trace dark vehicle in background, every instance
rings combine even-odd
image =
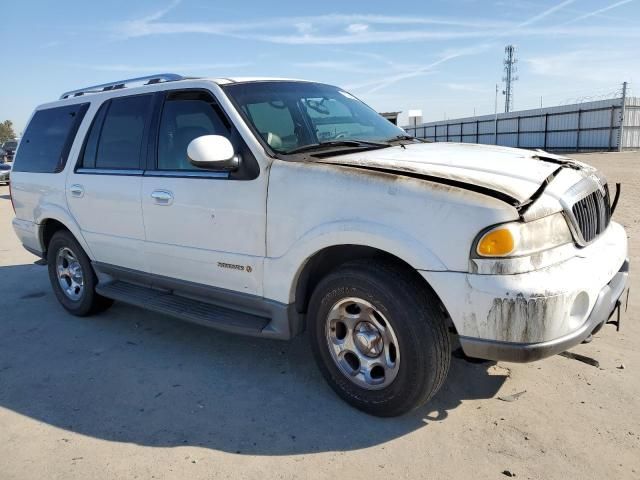
[[[2,149],[5,153],[1,155],[5,162],[12,162],[18,145],[18,140],[7,140],[2,145]]]
[[[10,174],[12,167],[12,163],[0,163],[0,184],[4,183],[5,184],[9,184],[10,180]]]

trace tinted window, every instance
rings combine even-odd
[[[70,149],[78,127],[89,105],[85,103],[66,106],[37,111],[30,122],[21,141],[20,147],[15,162],[14,171],[48,173],[58,172],[63,169]]]
[[[105,114],[110,104],[109,102],[105,102],[94,117],[90,130],[86,138],[81,161],[79,166],[86,168],[95,168],[95,164],[98,144],[98,141],[103,123]]]
[[[109,103],[101,127],[94,167],[106,169],[140,169],[144,134],[150,111],[152,95],[139,95],[141,96],[125,97],[112,99]],[[94,123],[89,139],[93,134],[93,130],[98,127],[99,121]]]
[[[220,135],[230,138],[230,128],[220,109],[209,94],[197,92],[172,93],[165,102],[162,113],[159,131],[158,144],[158,170],[198,170],[189,161],[187,155],[187,147],[192,140],[203,135]]]

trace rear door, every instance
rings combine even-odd
[[[91,125],[75,169],[68,175],[66,183],[66,194],[69,207],[81,228],[83,234],[97,261],[148,272],[144,257],[144,243],[145,235],[140,197],[154,94],[146,94],[113,98],[102,104]]]
[[[262,265],[265,252],[265,233],[267,178],[266,172],[260,172],[255,158],[212,94],[205,90],[167,91],[157,122],[157,137],[142,183],[142,204],[147,243],[146,252],[152,273],[177,279],[253,294],[261,294]],[[225,136],[230,139],[240,159],[240,169],[235,172],[217,172],[200,169],[192,165],[187,158],[187,147],[194,138],[212,134]]]

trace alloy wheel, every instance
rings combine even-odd
[[[370,390],[382,389],[392,383],[397,375],[400,362],[400,351],[396,335],[389,321],[370,303],[362,299],[354,297],[343,298],[333,306],[326,317],[326,339],[328,348],[335,363],[343,374],[351,381],[360,387]]]
[[[58,252],[56,256],[56,271],[59,284],[65,295],[72,301],[79,301],[82,297],[84,289],[84,272],[75,254],[67,247],[63,247]]]

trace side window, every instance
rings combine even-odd
[[[137,96],[115,98],[103,105],[95,118],[86,142],[82,164],[84,168],[111,169],[141,169],[145,129],[149,119],[153,95],[139,95]]]
[[[220,135],[230,138],[230,125],[220,108],[212,97],[208,93],[194,91],[175,92],[168,95],[164,104],[160,121],[158,141],[158,170],[199,170],[190,163],[187,156],[187,147],[192,140],[198,137],[206,135]]]
[[[252,120],[262,137],[270,146],[276,150],[287,150],[298,146],[299,140],[296,134],[295,122],[287,105],[281,101],[272,101],[274,102],[252,103],[246,104],[245,111]]]
[[[109,106],[109,102],[107,100],[100,108],[94,118],[88,134],[82,155],[82,159],[80,166],[84,168],[95,168],[96,157],[98,141],[103,123],[105,114]]]
[[[89,103],[77,104],[37,111],[30,122],[20,143],[14,166],[14,171],[46,173],[55,173],[63,169],[78,128],[87,110]]]

